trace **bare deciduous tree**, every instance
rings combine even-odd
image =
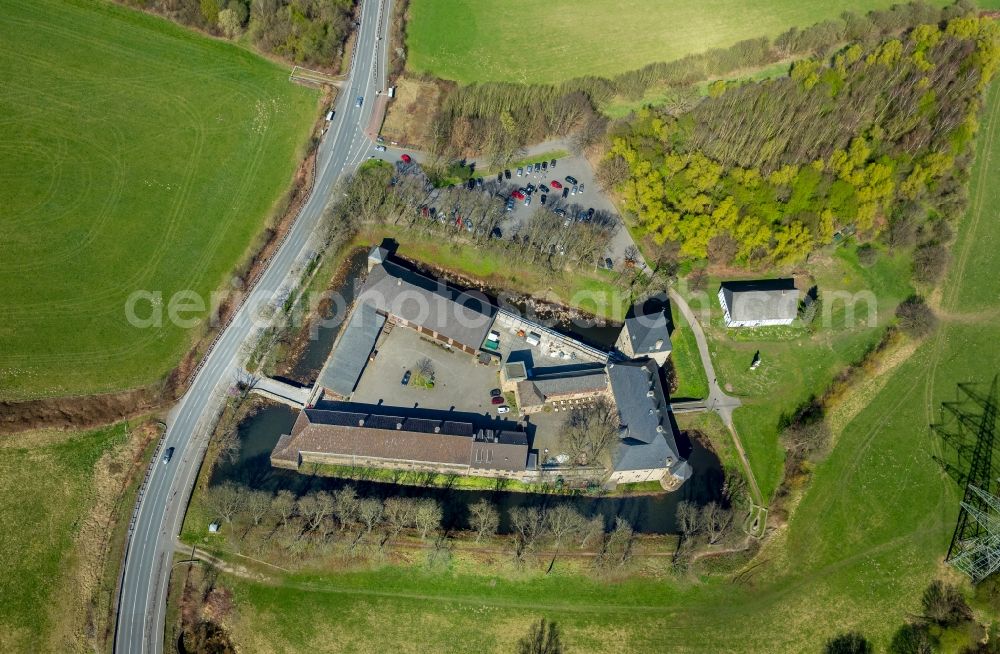
[[[370,534],[373,529],[379,524],[382,519],[384,509],[382,501],[376,498],[362,498],[358,503],[357,515],[366,528],[365,534]]]
[[[544,531],[542,511],[535,507],[517,507],[511,510],[510,517],[515,539],[515,559],[520,560],[526,553],[532,549]]]
[[[545,517],[546,530],[553,540],[556,550],[562,545],[563,541],[581,533],[586,527],[587,521],[577,510],[568,504],[559,504],[546,512]]]
[[[474,504],[470,506],[470,525],[476,533],[476,541],[477,543],[486,535],[494,535],[499,527],[499,512],[496,508],[493,503],[485,499],[481,499]]]
[[[295,509],[295,497],[292,492],[282,489],[273,498],[271,502],[271,511],[281,524],[287,523],[290,518],[294,513]]]
[[[608,464],[612,446],[618,437],[620,423],[617,410],[613,404],[605,398],[600,398],[593,406],[572,409],[564,420],[560,435],[562,444],[576,465]]]
[[[252,490],[247,493],[245,503],[247,513],[254,526],[258,526],[268,514],[271,510],[273,497],[269,492],[261,490]]]
[[[678,503],[676,510],[676,522],[679,530],[685,540],[690,538],[696,534],[700,525],[698,509],[694,503],[685,500]]]
[[[334,492],[334,501],[333,510],[342,530],[346,529],[358,520],[359,508],[359,500],[355,488],[348,485]]]
[[[206,502],[211,510],[215,513],[217,517],[221,517],[226,523],[232,522],[233,518],[245,505],[246,495],[242,489],[231,482],[225,482],[217,486],[210,487],[206,495]]]
[[[603,550],[597,560],[598,565],[611,566],[620,566],[625,564],[631,557],[634,538],[634,531],[629,522],[621,517],[616,517],[615,528],[606,537]]]
[[[442,508],[439,502],[433,499],[427,498],[418,501],[414,517],[414,524],[421,533],[421,540],[426,539],[427,534],[431,531],[439,528],[443,517],[443,513]]]
[[[733,523],[733,512],[723,507],[716,502],[712,501],[702,507],[700,515],[700,522],[701,528],[707,536],[710,544],[714,544],[727,534]]]

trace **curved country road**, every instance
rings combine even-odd
[[[366,133],[376,101],[376,91],[385,90],[385,47],[391,0],[364,0],[355,50],[348,77],[338,97],[336,116],[318,150],[316,180],[312,193],[268,267],[207,356],[187,393],[171,411],[161,448],[175,447],[175,457],[167,464],[155,462],[137,506],[137,517],[127,543],[117,611],[114,650],[121,654],[159,654],[163,648],[166,595],[175,542],[204,453],[209,429],[222,405],[224,395],[241,366],[242,345],[254,334],[257,309],[267,305],[309,255],[313,234],[337,180],[365,160],[372,146]],[[358,96],[365,98],[362,107],[355,106]]]

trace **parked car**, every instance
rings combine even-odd
[[[550,162],[550,168],[555,168],[557,164],[557,160],[556,159],[552,159]]]
[[[476,182],[475,179],[471,178],[469,180],[468,178],[466,185],[469,190],[473,190],[476,186]]]
[[[524,206],[530,206],[531,202],[531,197],[530,195],[526,197],[524,201]]]
[[[510,169],[505,169],[504,172],[504,176],[507,180],[511,179],[511,173]]]
[[[569,189],[567,188],[563,188],[562,192],[562,196],[564,199],[568,197],[569,193]]]
[[[566,216],[567,212],[565,208],[561,208],[554,211],[555,214],[559,216]]]
[[[493,388],[495,389],[491,389],[490,394],[491,397],[499,397],[503,394],[502,393],[501,389],[497,388]]]
[[[502,230],[498,227],[494,227],[491,232],[490,234],[490,238],[501,239],[503,235]]]
[[[513,198],[508,198],[506,205],[506,211],[509,212],[513,211],[515,202]]]
[[[544,193],[549,193],[550,190],[548,186],[543,183],[541,183],[538,188]]]
[[[499,406],[497,409],[497,413],[500,414],[505,414],[509,412],[510,411],[510,407],[505,405],[503,406]]]
[[[375,151],[380,152],[385,152],[387,148],[383,145],[378,145],[375,147]]]
[[[412,157],[411,159],[410,155],[404,153],[404,154],[401,155],[401,160],[405,163],[411,163],[412,161]]]
[[[534,166],[534,172],[536,173],[540,172],[541,168],[540,169],[541,164],[539,163],[535,163]]]
[[[567,217],[568,218],[565,218],[563,225],[564,227],[568,227],[572,222],[572,219]]]
[[[522,191],[518,190],[512,194],[512,197],[518,199],[516,200],[521,200],[525,199],[525,195]]]
[[[571,176],[565,176],[565,181],[569,183],[574,185],[578,183],[577,179]]]
[[[467,220],[465,224],[467,232],[472,232],[474,228],[474,222],[471,220]]]
[[[588,209],[587,214],[588,220],[593,218],[595,211],[592,207]]]
[[[579,185],[579,192],[581,195],[584,191],[585,186],[583,185],[585,184],[581,183]]]
[[[528,184],[526,188],[526,193],[530,194],[534,193],[537,188],[534,184]]]
[[[503,172],[498,172],[497,175],[497,182],[500,183],[503,181]]]
[[[548,167],[548,162],[542,162],[541,165],[542,171],[547,171]]]
[[[611,258],[605,258],[604,262],[605,266],[608,270],[612,270],[614,266],[613,261]]]
[[[175,447],[168,447],[165,451],[162,457],[163,464],[166,464],[170,462],[175,451]]]
[[[578,191],[578,189],[577,185],[572,186],[571,195],[576,195]]]
[[[380,136],[379,135],[376,139],[377,143],[383,144],[385,141],[384,137]]]
[[[356,100],[356,107],[361,107],[363,103],[363,98],[362,96],[358,96]]]
[[[523,175],[523,168],[519,167],[516,172],[517,176],[520,177]]]
[[[475,179],[475,184],[478,189],[482,189],[484,184],[484,181],[482,177]]]
[[[552,180],[551,183],[551,188],[556,189],[561,189],[564,187],[563,186],[560,182],[556,180]]]
[[[547,196],[546,194],[542,194],[540,198],[540,203],[543,205],[545,205],[547,200]]]
[[[401,381],[401,385],[405,386],[409,383],[411,376],[411,371],[407,370],[404,374]]]
[[[491,398],[491,403],[494,405],[500,405],[505,404],[505,400],[506,399],[501,396],[495,396]]]

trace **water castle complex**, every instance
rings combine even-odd
[[[658,481],[668,490],[681,486],[692,470],[680,452],[661,367],[671,351],[669,308],[662,299],[645,303],[646,311],[630,312],[613,351],[607,352],[497,306],[483,294],[458,289],[394,261],[384,248],[376,247],[369,253],[367,278],[320,377],[321,398],[300,413],[290,433],[282,436],[271,454],[272,466],[298,469],[305,464],[325,464],[538,480],[546,468],[559,468],[562,462],[546,460],[534,444],[540,431],[558,431],[554,418],[604,402],[617,412],[618,435],[602,480],[611,483]],[[448,388],[423,379],[424,389],[411,382],[408,368],[400,385],[397,373],[424,349],[456,380]],[[500,402],[511,401],[494,413],[476,410],[478,398],[488,398],[491,389]],[[402,395],[416,392],[417,402]]]

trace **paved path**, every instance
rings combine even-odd
[[[254,382],[251,391],[300,409],[310,402],[310,398],[312,394],[312,387],[300,387],[267,377],[261,377]]]
[[[704,332],[694,313],[684,299],[675,289],[671,288],[669,292],[671,302],[680,310],[695,336],[699,353],[709,383],[709,394],[705,401],[708,408],[716,412],[722,419],[731,435],[752,493],[754,503],[759,507],[763,507],[763,497],[740,439],[735,429],[732,418],[733,410],[741,405],[740,400],[723,392],[719,385]]]
[[[223,404],[225,394],[242,368],[244,346],[262,327],[256,319],[259,308],[280,303],[280,289],[287,287],[315,248],[314,232],[336,183],[343,173],[353,171],[370,150],[370,142],[363,130],[369,123],[377,90],[385,89],[385,35],[391,0],[363,0],[358,39],[349,77],[337,101],[336,117],[319,146],[314,190],[266,269],[206,357],[188,391],[169,414],[162,447],[175,447],[176,454],[168,465],[155,460],[137,507],[135,524],[129,534],[118,603],[114,650],[121,654],[158,654],[163,648],[166,596],[175,542],[207,444],[208,433]],[[365,99],[360,108],[355,105],[359,96]]]

